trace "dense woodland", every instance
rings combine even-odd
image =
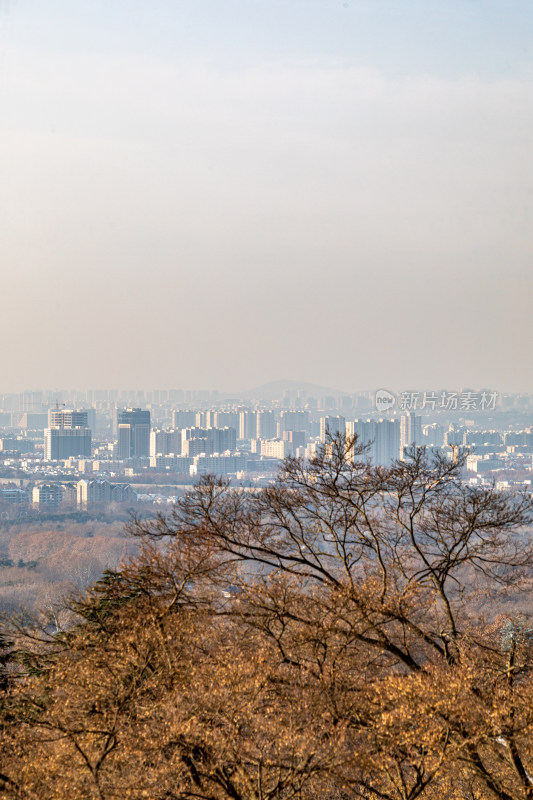
[[[75,588],[82,589],[94,583],[106,569],[115,569],[127,555],[135,550],[135,543],[128,539],[124,527],[127,514],[123,515],[122,519],[103,518],[92,518],[85,514],[67,515],[55,514],[48,518],[3,522],[0,528],[0,615],[10,615],[22,610],[34,614],[41,610],[58,604],[62,598]]]
[[[420,797],[520,800],[533,797],[533,693],[532,548],[529,541],[530,498],[463,484],[459,479],[462,464],[418,451],[391,468],[372,467],[355,441],[341,438],[329,441],[310,464],[288,459],[274,486],[259,492],[239,491],[223,481],[205,477],[165,516],[133,522],[129,529],[140,549],[120,569],[108,570],[94,586],[32,620],[26,613],[5,623],[1,655],[1,742],[0,797],[78,800],[124,798],[231,800],[290,800],[294,798],[409,800]]]

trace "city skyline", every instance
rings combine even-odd
[[[92,400],[105,399],[114,399],[121,402],[159,402],[162,396],[172,402],[181,402],[180,398],[221,402],[237,400],[244,402],[262,400],[269,402],[287,397],[322,397],[331,396],[336,398],[360,396],[370,398],[378,411],[386,411],[395,407],[408,408],[413,404],[422,403],[446,405],[446,397],[476,396],[478,401],[483,397],[483,405],[489,409],[494,408],[504,396],[528,396],[532,393],[525,391],[514,391],[508,387],[499,387],[469,384],[462,386],[447,387],[442,385],[399,387],[359,387],[349,390],[337,387],[320,385],[292,379],[272,381],[243,390],[223,390],[214,386],[201,387],[161,385],[119,386],[115,385],[38,387],[32,386],[12,390],[0,385],[0,397],[19,397],[20,409],[31,410],[32,406],[47,408],[49,413],[62,414],[63,400],[75,398],[78,403],[78,394]],[[388,399],[383,406],[383,395]]]
[[[295,457],[303,465],[312,463],[321,447],[331,448],[330,436],[340,437],[353,460],[386,468],[419,455],[462,464],[462,479],[473,486],[494,484],[506,492],[511,486],[530,493],[533,464],[533,394],[501,393],[487,389],[455,391],[403,391],[396,395],[386,390],[348,394],[317,386],[277,382],[240,397],[213,391],[95,389],[52,392],[42,390],[0,394],[0,512],[6,520],[57,513],[66,515],[99,508],[106,513],[123,513],[125,507],[169,506],[201,475],[213,474],[236,485],[260,488],[271,485],[284,459]]]

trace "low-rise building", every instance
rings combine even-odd
[[[136,493],[129,484],[124,483],[114,484],[106,480],[97,480],[95,479],[89,480],[84,479],[77,482],[77,504],[79,508],[87,508],[94,505],[100,505],[112,503],[128,503],[135,502],[137,498]]]
[[[24,437],[6,437],[0,438],[0,451],[23,453],[30,453],[35,451],[35,442]]]
[[[165,455],[157,455],[150,458],[150,467],[160,469],[169,469],[178,472],[189,473],[189,469],[193,462],[193,458],[186,456],[171,454]]]
[[[28,494],[24,489],[13,487],[4,487],[0,489],[0,502],[15,505],[20,505],[28,502]]]
[[[260,452],[262,456],[274,458],[282,460],[288,456],[290,445],[289,441],[280,439],[272,439],[266,440],[262,439]]]
[[[34,487],[32,493],[32,503],[35,508],[41,511],[44,510],[56,510],[60,507],[62,500],[61,484],[48,484],[40,484]]]
[[[200,455],[194,458],[194,461],[190,468],[190,473],[192,476],[208,474],[221,475],[226,475],[244,471],[246,468],[247,459],[245,455],[239,454],[232,455],[230,454],[214,454],[212,455]]]

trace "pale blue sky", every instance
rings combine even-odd
[[[533,17],[530,0],[445,0],[292,0],[93,0],[89,2],[66,0],[4,0],[4,14],[10,18],[10,44],[62,55],[79,52],[148,56],[171,60],[177,56],[201,57],[222,65],[274,58],[347,59],[351,65],[380,70],[392,75],[424,73],[448,77],[469,74],[498,77],[529,73],[531,69],[531,44],[533,37]]]
[[[4,349],[0,391],[41,386],[176,386],[235,390],[282,377],[306,380],[352,390],[382,386],[484,386],[533,391],[531,306],[533,175],[533,10],[530,2],[332,0],[105,0],[0,0],[0,236],[3,307],[0,328]]]

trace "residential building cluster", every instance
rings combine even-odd
[[[37,392],[0,396],[0,513],[6,513],[6,508],[46,511],[108,507],[131,507],[140,502],[159,502],[163,496],[173,497],[200,476],[212,472],[244,485],[261,486],[271,483],[285,457],[312,459],[319,445],[338,433],[356,437],[365,450],[353,456],[384,467],[408,456],[408,448],[424,446],[453,458],[459,447],[467,451],[465,480],[483,482],[505,473],[504,482],[529,486],[533,460],[533,398],[510,396],[506,406],[467,417],[469,412],[429,409],[420,412],[395,409],[379,414],[373,406],[371,393],[351,396],[311,397],[291,392],[275,399],[225,398],[215,393],[89,391],[56,393]]]

